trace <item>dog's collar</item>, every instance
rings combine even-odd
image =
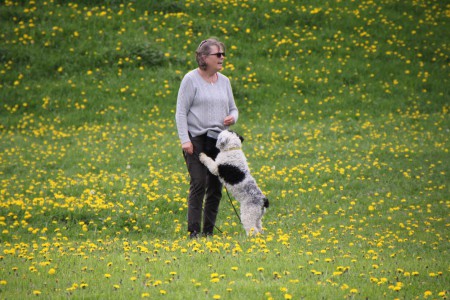
[[[231,148],[223,151],[230,151],[237,150],[241,150],[241,148],[239,147],[233,147],[235,148]]]

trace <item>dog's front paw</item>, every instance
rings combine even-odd
[[[204,165],[208,157],[205,153],[203,153],[203,152],[199,154],[199,159]]]

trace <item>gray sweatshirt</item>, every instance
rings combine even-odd
[[[235,103],[230,82],[226,76],[218,72],[218,80],[213,84],[209,83],[202,78],[197,69],[187,72],[180,85],[177,99],[176,114],[176,121],[179,138],[182,144],[190,141],[188,132],[194,137],[204,134],[210,129],[221,131],[228,128],[223,124],[226,116],[232,115],[237,122],[238,116],[238,110]]]

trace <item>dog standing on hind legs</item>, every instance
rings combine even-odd
[[[269,201],[258,187],[255,179],[251,176],[245,156],[241,149],[243,138],[234,132],[227,130],[223,130],[218,136],[216,146],[220,151],[215,160],[211,158],[204,153],[200,153],[199,158],[202,163],[208,168],[211,173],[219,177],[220,180],[230,192],[240,203],[240,208],[241,220],[247,235],[262,233],[262,218],[266,210],[269,206]]]

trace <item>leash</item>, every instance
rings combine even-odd
[[[223,232],[215,223],[214,225],[215,229],[221,233],[222,235],[223,233]],[[205,216],[209,219],[207,215],[205,213],[203,208],[203,212]],[[210,219],[209,221],[211,221]]]
[[[225,188],[229,201],[233,208],[236,215],[239,220],[240,223],[242,223],[242,222],[238,213],[234,205],[230,196],[227,188],[225,186]]]
[[[228,197],[230,203],[233,208],[234,211],[236,215],[239,220],[240,223],[242,223],[242,222],[238,213],[233,203],[227,188],[224,185],[226,193]],[[223,232],[215,223],[214,225],[215,229],[221,233],[223,234]],[[207,215],[205,214],[204,207],[203,209],[202,207],[204,216],[205,216],[211,221]]]

